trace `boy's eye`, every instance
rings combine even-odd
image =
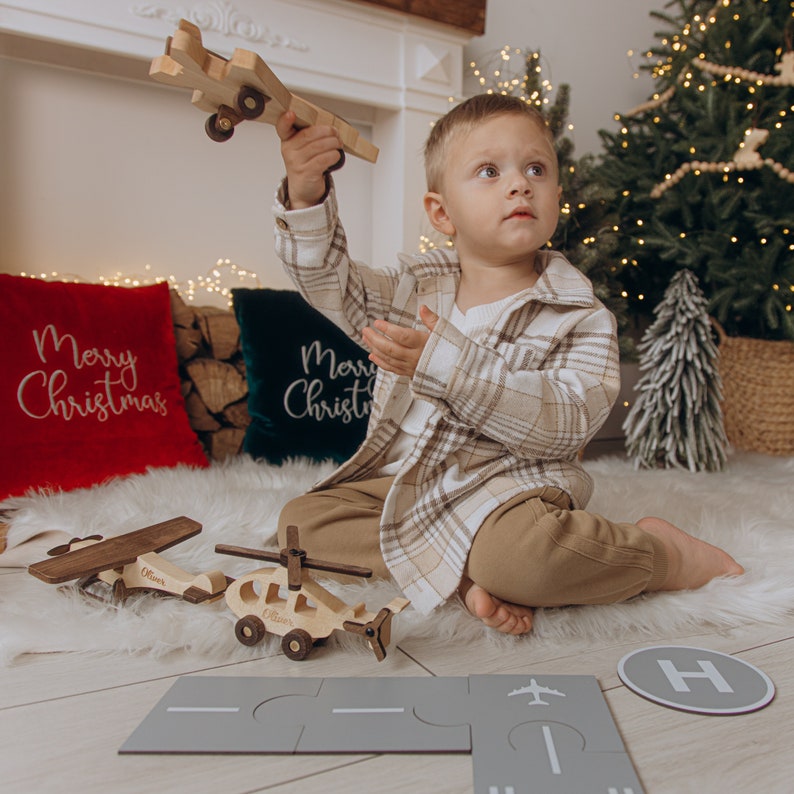
[[[498,176],[498,170],[495,166],[488,164],[490,165],[484,165],[479,168],[477,172],[477,176],[481,178],[493,178]]]
[[[544,167],[540,164],[533,164],[528,166],[526,170],[527,175],[532,176],[541,177],[545,172]]]

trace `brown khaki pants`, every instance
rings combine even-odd
[[[531,607],[615,603],[642,592],[659,589],[667,573],[667,553],[657,538],[631,523],[616,523],[582,510],[572,510],[568,496],[558,488],[543,487],[518,495],[494,511],[477,531],[467,562],[465,575],[497,598]],[[393,476],[363,481],[345,483],[297,497],[286,504],[281,513],[278,532],[280,546],[285,546],[285,527],[294,523],[299,529],[301,545],[309,556],[371,568],[375,577],[388,578],[390,574],[381,555],[379,533],[381,513]]]

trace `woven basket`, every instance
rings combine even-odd
[[[727,336],[718,321],[711,319],[719,337],[720,368],[723,390],[723,411],[725,431],[729,442],[737,449],[781,456],[794,455],[794,341],[775,341]]]

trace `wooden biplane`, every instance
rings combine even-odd
[[[215,570],[197,575],[191,574],[164,559],[159,553],[201,532],[201,524],[186,517],[180,517],[115,537],[104,539],[99,535],[74,539],[49,551],[51,558],[28,566],[29,573],[49,584],[61,584],[75,579],[83,590],[98,581],[110,585],[113,601],[123,603],[131,591],[145,590],[177,596],[193,604],[218,599],[224,594],[230,580],[220,571]]]
[[[313,579],[305,570],[312,569],[369,578],[372,574],[370,569],[309,558],[299,546],[298,528],[290,525],[287,529],[287,547],[275,552],[219,544],[214,549],[219,553],[278,563],[279,567],[256,570],[235,580],[226,591],[226,604],[239,619],[235,626],[235,635],[242,644],[252,646],[260,642],[268,631],[282,638],[281,648],[287,657],[294,660],[303,660],[309,655],[315,643],[326,639],[336,630],[357,634],[365,638],[379,662],[385,659],[390,638],[392,617],[411,603],[405,598],[395,598],[376,614],[367,611],[364,603],[348,606]]]
[[[257,54],[237,47],[229,60],[204,48],[200,29],[183,18],[173,36],[167,39],[165,54],[152,59],[149,75],[154,79],[169,85],[193,90],[192,102],[198,108],[211,114],[204,127],[211,139],[221,142],[229,139],[240,122],[251,119],[273,125],[283,112],[290,110],[296,114],[295,128],[301,128],[318,124],[333,126],[338,130],[343,146],[342,157],[334,168],[342,167],[344,151],[374,163],[378,155],[378,148],[361,137],[356,129],[339,117],[291,93]]]

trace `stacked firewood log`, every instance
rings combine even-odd
[[[196,307],[187,305],[176,292],[171,290],[171,305],[182,390],[190,423],[211,459],[220,460],[240,452],[246,429],[251,422],[247,407],[248,390],[240,341],[239,327],[232,312],[214,307]]]

